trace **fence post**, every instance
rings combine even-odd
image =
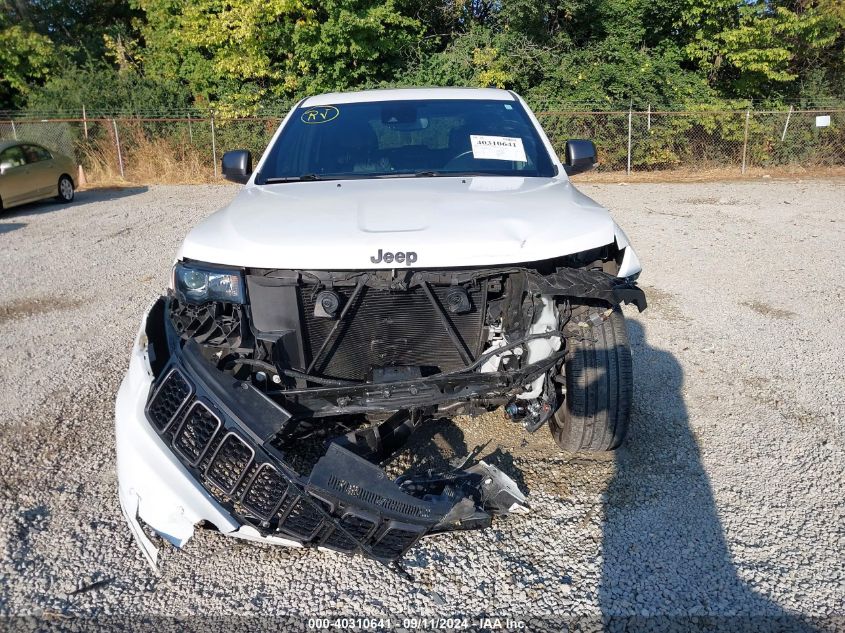
[[[750,115],[750,109],[747,109],[746,113],[744,131],[744,137],[742,157],[742,162],[741,173],[743,176],[746,172],[747,146],[748,140],[749,123]]]
[[[632,106],[629,106],[628,121],[628,132],[627,155],[627,165],[626,174],[630,176],[631,170],[631,155],[632,133]]]
[[[781,141],[784,142],[793,109],[793,107],[791,104],[785,123],[782,134]]]
[[[190,144],[193,145],[193,139],[192,128],[190,112],[188,114],[188,127]]]
[[[12,130],[13,138],[14,140],[18,140],[15,124],[13,119],[10,119]]]
[[[124,166],[122,156],[117,125],[116,124],[116,120],[113,118],[112,120],[118,157],[120,173],[122,179],[125,179],[124,172]]]
[[[651,107],[649,102],[648,107],[647,128],[649,132],[651,128]]]
[[[211,128],[212,146],[213,163],[214,173],[214,178],[217,179],[218,177],[218,172],[216,158],[216,138],[214,120],[214,114],[212,110],[210,121]]]
[[[89,137],[88,132],[88,127],[86,111],[85,105],[83,103],[82,108],[82,112],[84,131],[85,140],[88,141]]]

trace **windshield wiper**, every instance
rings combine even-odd
[[[267,178],[264,182],[264,184],[270,184],[290,182],[316,181],[322,179],[317,173],[310,173],[299,176],[289,177],[279,177]]]
[[[400,178],[423,177],[464,177],[492,175],[498,175],[479,172],[474,172],[470,171],[462,172],[452,172],[450,171],[444,172],[432,170],[422,170],[413,173],[407,172],[403,172],[392,174],[377,175],[376,178]]]
[[[430,170],[422,170],[424,171],[412,172],[401,172],[378,174],[373,174],[369,177],[382,179],[401,178],[426,177],[435,177],[443,175],[453,175],[451,174],[441,174],[441,172]]]
[[[334,174],[326,175],[320,175],[316,173],[310,173],[299,176],[283,177],[274,177],[268,178],[258,184],[270,184],[294,182],[353,179],[366,179],[373,178],[380,179],[403,178],[434,177],[461,177],[474,176],[497,175],[488,173],[467,171],[468,172],[444,172],[433,170],[423,170],[415,172],[367,173]]]

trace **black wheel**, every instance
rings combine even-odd
[[[58,194],[55,198],[61,202],[71,202],[74,198],[74,187],[71,178],[66,175],[62,175],[58,182]]]
[[[615,449],[622,443],[627,431],[633,390],[631,353],[623,314],[619,308],[611,309],[605,306],[575,306],[566,330],[569,349],[563,368],[566,390],[563,402],[549,422],[551,432],[557,444],[565,450],[607,451]]]

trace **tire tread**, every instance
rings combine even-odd
[[[573,335],[567,339],[572,351],[565,363],[566,398],[549,423],[554,440],[565,450],[609,451],[618,447],[624,439],[627,430],[632,394],[632,359],[623,315],[617,307],[606,320],[588,330],[594,340],[586,340],[576,324],[593,312],[604,312],[607,306],[579,306],[573,313],[569,330]]]

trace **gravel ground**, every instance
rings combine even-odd
[[[40,203],[0,213],[0,390],[0,476],[3,480],[0,513],[0,615],[82,616],[295,615],[473,617],[486,614],[528,619],[552,615],[570,619],[582,628],[601,628],[601,617],[619,616],[658,626],[692,616],[712,616],[704,622],[738,628],[772,622],[791,630],[801,616],[816,617],[819,628],[845,626],[843,479],[844,376],[842,362],[845,292],[842,261],[844,181],[764,181],[708,184],[583,185],[582,190],[611,208],[639,251],[650,308],[642,315],[626,310],[635,357],[636,394],[629,440],[613,457],[557,452],[546,429],[529,436],[497,414],[430,426],[398,460],[422,454],[440,457],[465,451],[493,436],[487,452],[529,492],[532,514],[497,521],[491,530],[428,539],[405,559],[413,584],[369,560],[243,543],[200,530],[184,551],[162,550],[160,576],[148,569],[119,513],[114,467],[113,403],[141,312],[166,284],[173,256],[187,229],[235,195],[229,186],[169,186],[81,192],[72,206]]]

